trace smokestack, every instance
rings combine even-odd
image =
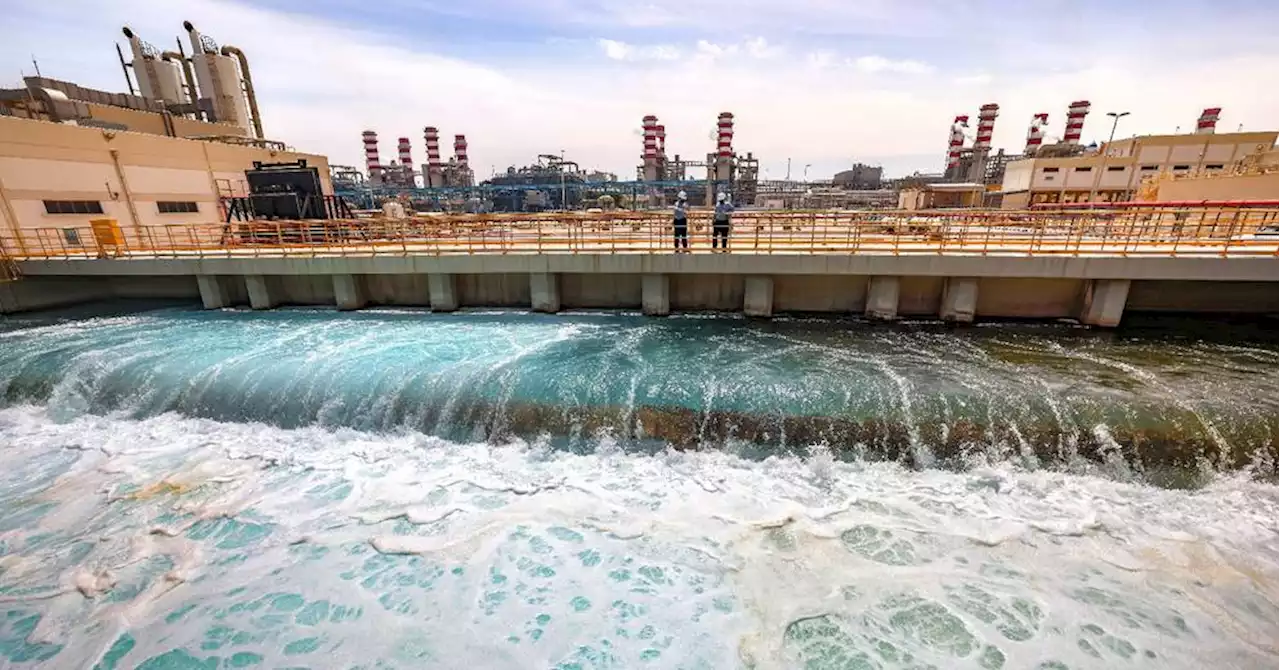
[[[398,157],[401,165],[412,168],[411,147],[409,138],[405,137],[398,138]]]
[[[1205,108],[1198,119],[1195,134],[1214,134],[1217,122],[1222,108]]]
[[[719,115],[718,126],[717,157],[721,159],[733,157],[732,141],[733,133],[733,114],[728,112],[723,112]]]
[[[657,142],[657,152],[660,157],[665,157],[665,125],[660,124],[655,127]]]
[[[995,120],[998,115],[999,105],[994,103],[984,104],[980,109],[976,136],[973,148],[975,151],[990,150]]]
[[[658,152],[657,147],[658,143],[657,136],[657,117],[653,115],[644,116],[642,121],[643,137],[643,150],[642,159],[646,161],[657,158]]]
[[[1033,118],[1027,132],[1025,154],[1028,155],[1034,155],[1037,151],[1043,140],[1043,129],[1048,121],[1048,113],[1036,113]]]
[[[441,162],[439,148],[439,136],[438,129],[434,127],[424,127],[424,138],[427,154],[427,170],[424,176],[424,184],[428,187],[443,186],[441,175]]]
[[[1079,144],[1085,119],[1090,110],[1090,102],[1086,100],[1071,102],[1068,109],[1066,125],[1062,142],[1069,145],[1075,145]]]
[[[947,168],[952,168],[958,165],[962,148],[964,143],[964,131],[968,126],[968,120],[970,118],[966,115],[960,115],[955,117],[951,128],[948,145],[947,158]]]
[[[377,180],[380,176],[381,167],[379,161],[377,133],[371,130],[366,130],[362,134],[366,160],[366,167],[371,181]]]
[[[467,145],[465,135],[457,134],[454,140],[454,148],[456,161],[461,168],[468,168]]]

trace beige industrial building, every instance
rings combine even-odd
[[[260,163],[303,161],[318,171],[324,195],[333,194],[326,157],[287,150],[284,144],[262,138],[260,121],[244,54],[234,47],[221,48],[186,23],[195,56],[159,52],[126,29],[135,58],[132,64],[120,63],[137,78],[137,95],[132,78],[127,80],[131,93],[108,93],[45,77],[27,77],[21,89],[0,90],[0,242],[20,253],[28,243],[73,247],[93,245],[83,232],[93,219],[114,219],[130,244],[145,244],[144,227],[183,224],[217,224],[226,220],[221,205],[223,197],[245,195],[245,171]]]
[[[1120,140],[1104,145],[1097,153],[1067,157],[1033,157],[1006,164],[1001,193],[1001,206],[1006,209],[1019,209],[1039,204],[1065,204],[1087,202],[1115,202],[1133,200],[1145,181],[1168,177],[1210,176],[1226,174],[1234,167],[1264,155],[1275,147],[1277,131],[1216,134],[1211,133],[1143,136]],[[1236,199],[1244,196],[1230,196],[1223,199]]]
[[[213,224],[224,220],[219,208],[219,195],[243,195],[244,172],[256,162],[283,162],[304,159],[318,169],[325,194],[332,194],[327,159],[323,156],[259,147],[178,138],[14,118],[0,117],[0,227],[5,243],[21,251],[28,237],[68,228],[83,227],[96,218],[116,218],[126,236],[138,234],[141,227],[170,224]],[[90,240],[64,239],[65,244],[90,244]]]
[[[1274,148],[1266,152],[1252,155],[1235,162],[1225,170],[1180,175],[1166,174],[1158,178],[1145,181],[1136,196],[1136,200],[1159,202],[1215,201],[1234,200],[1269,201],[1280,200],[1280,150]]]

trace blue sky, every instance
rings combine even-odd
[[[1221,129],[1274,129],[1280,124],[1277,3],[1245,0],[1140,2],[952,0],[633,0],[385,0],[364,3],[343,1],[119,0],[114,2],[6,0],[6,39],[0,46],[0,86],[16,82],[35,54],[45,75],[118,91],[124,87],[111,43],[121,40],[119,27],[127,23],[147,41],[168,47],[187,18],[220,42],[238,45],[249,55],[269,136],[349,165],[363,162],[359,136],[366,127],[380,132],[384,160],[393,155],[396,136],[412,138],[416,160],[423,160],[422,126],[437,125],[444,136],[467,133],[473,165],[482,174],[562,149],[582,164],[631,177],[641,149],[640,117],[655,113],[667,127],[669,152],[695,157],[713,149],[714,120],[721,110],[736,113],[735,148],[756,153],[770,178],[781,178],[790,157],[794,176],[825,177],[855,160],[882,163],[891,175],[940,169],[950,118],[992,101],[1002,105],[994,144],[1018,152],[1032,113],[1049,112],[1048,136],[1060,136],[1067,102],[1089,98],[1095,109],[1085,126],[1085,141],[1106,137],[1105,111],[1130,111],[1117,135],[1189,129],[1202,107],[1223,106]]]

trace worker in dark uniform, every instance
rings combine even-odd
[[[727,253],[731,225],[730,214],[734,211],[734,207],[730,202],[726,193],[722,192],[718,194],[713,219],[712,234],[713,250],[717,249],[722,242],[723,251]]]
[[[673,224],[675,249],[676,253],[687,253],[689,248],[688,235],[688,211],[687,194],[683,190],[678,193],[674,208],[674,217]]]

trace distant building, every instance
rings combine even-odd
[[[934,183],[903,188],[899,193],[898,208],[904,210],[921,210],[951,208],[974,208],[982,205],[985,189],[982,184],[970,183]]]
[[[839,172],[833,178],[832,183],[837,187],[853,190],[875,190],[880,189],[883,175],[883,168],[879,166],[873,166],[861,163],[853,164],[851,169]]]
[[[1002,209],[1019,209],[1038,204],[1065,204],[1081,202],[1115,202],[1132,200],[1144,182],[1166,176],[1176,178],[1197,175],[1221,174],[1234,164],[1275,147],[1278,132],[1214,133],[1141,136],[1107,143],[1096,153],[1067,157],[1034,157],[1010,162],[1006,165],[1001,187]]]

